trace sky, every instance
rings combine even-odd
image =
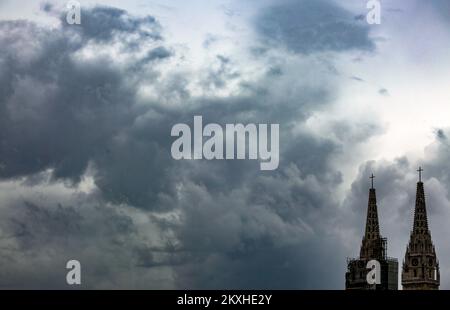
[[[450,250],[446,238],[450,232],[449,176],[450,92],[450,3],[445,0],[381,1],[381,24],[369,25],[365,18],[368,11],[364,0],[158,1],[81,1],[81,25],[67,25],[65,1],[0,1],[0,288],[70,288],[66,282],[66,262],[73,259],[81,261],[83,289],[344,289],[347,257],[357,257],[364,229],[371,172],[375,174],[381,234],[388,239],[388,255],[397,258],[401,266],[411,231],[418,167],[422,165],[430,227],[441,269],[441,289],[450,289]],[[280,162],[277,170],[261,172],[258,162],[247,160],[174,160],[170,155],[172,126],[178,123],[191,124],[195,115],[201,115],[205,123],[280,123]]]

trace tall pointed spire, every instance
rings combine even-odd
[[[378,217],[377,203],[376,196],[376,192],[374,188],[369,189],[369,196],[367,213],[366,224],[365,234],[365,238],[371,240],[380,238],[379,222]]]
[[[436,255],[435,248],[432,242],[431,235],[428,224],[424,189],[424,185],[422,181],[422,175],[423,169],[419,166],[419,180],[417,184],[413,226],[410,237],[410,240],[406,250],[402,273],[402,281],[403,289],[438,289],[440,282],[439,262]]]
[[[381,259],[384,255],[383,241],[380,232],[377,206],[376,191],[373,185],[373,181],[375,177],[372,173],[371,178],[371,187],[369,190],[369,195],[367,213],[366,221],[365,234],[363,238],[361,247],[360,252],[360,258],[365,259]]]
[[[424,188],[423,182],[419,181],[417,184],[416,197],[414,214],[413,231],[416,234],[428,234],[430,233],[428,229],[428,223],[426,207],[425,199]]]
[[[371,186],[369,190],[369,195],[365,230],[360,249],[360,254],[359,258],[347,259],[347,267],[345,287],[352,290],[355,289],[398,290],[398,260],[387,257],[387,239],[381,236],[380,231],[378,216],[376,193],[374,186],[374,177],[373,173],[370,177],[371,181]],[[380,263],[381,271],[380,269],[381,279],[380,283],[374,284],[369,284],[367,280],[368,270],[367,265],[370,260],[376,260]]]

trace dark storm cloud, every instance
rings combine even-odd
[[[207,187],[186,183],[183,193],[186,197],[181,201],[185,224],[179,227],[178,233],[181,243],[189,254],[186,264],[176,267],[178,288],[204,288],[206,281],[211,288],[310,288],[322,286],[339,287],[339,277],[336,273],[334,266],[344,261],[344,253],[332,246],[335,239],[332,231],[324,230],[323,224],[330,219],[322,217],[322,223],[318,225],[317,220],[327,207],[332,214],[334,209],[333,203],[325,195],[321,197],[317,195],[323,183],[313,175],[305,176],[293,165],[284,169],[282,173],[272,176],[259,177],[250,185],[243,184],[227,195],[216,195],[208,191]],[[305,264],[295,264],[300,260]],[[321,240],[320,245],[316,244],[317,240]],[[333,256],[329,251],[335,251]]]
[[[2,116],[0,139],[1,143],[0,156],[5,167],[1,172],[0,177],[10,178],[37,172],[47,168],[55,168],[55,178],[68,178],[76,181],[86,168],[89,160],[94,156],[101,155],[112,138],[132,122],[139,113],[134,107],[137,82],[130,79],[125,75],[127,70],[134,69],[133,62],[123,69],[114,65],[114,60],[106,56],[101,59],[89,60],[78,60],[73,56],[85,47],[87,43],[78,42],[68,28],[52,31],[43,29],[24,21],[16,22],[1,22],[0,27],[2,31],[1,44],[6,47],[0,55],[1,62],[5,64],[0,73],[2,83],[0,111]],[[91,12],[86,10],[83,39],[107,40],[114,33],[119,34],[128,33],[143,24],[149,26],[155,24],[152,18],[135,19],[120,10],[104,8],[96,8]],[[159,46],[149,51],[146,57],[139,60],[139,64],[169,57],[169,53],[166,48]],[[89,22],[105,26],[110,32],[101,31],[93,32],[88,29],[93,26]],[[142,44],[154,42],[153,38],[147,37],[147,40],[135,39]],[[126,21],[112,22],[117,19],[125,19]]]
[[[189,89],[190,77],[174,73],[162,78],[160,65],[177,53],[164,42],[159,24],[153,17],[136,18],[122,10],[102,7],[83,11],[82,26],[65,26],[51,30],[23,21],[0,22],[0,82],[0,177],[6,182],[26,178],[17,188],[26,192],[45,182],[39,174],[49,170],[51,185],[64,184],[69,188],[78,188],[89,166],[97,190],[80,200],[58,197],[43,190],[48,199],[44,204],[32,193],[25,202],[17,198],[4,208],[1,225],[16,248],[7,243],[9,262],[20,256],[20,264],[11,268],[21,275],[8,274],[1,285],[16,287],[21,285],[13,279],[24,280],[22,287],[59,287],[64,285],[59,274],[52,271],[52,263],[62,264],[68,256],[80,256],[86,264],[88,287],[110,287],[244,288],[341,288],[343,274],[336,266],[345,266],[345,251],[339,244],[336,189],[342,180],[341,172],[330,164],[332,157],[342,149],[347,135],[355,145],[371,136],[371,130],[358,135],[360,128],[340,126],[336,139],[319,138],[301,125],[317,110],[327,106],[335,97],[336,85],[330,64],[310,54],[316,51],[372,50],[366,28],[354,23],[349,13],[327,2],[304,1],[313,17],[296,4],[286,3],[262,12],[257,23],[259,32],[297,52],[309,54],[310,58],[287,61],[259,56],[259,62],[275,68],[274,73],[239,84],[241,91],[229,96],[194,96]],[[170,128],[176,123],[192,124],[193,115],[202,115],[205,123],[280,123],[280,169],[262,174],[254,161],[175,161],[170,156]],[[240,70],[232,57],[219,55],[198,86],[204,90],[225,89],[229,82],[240,77]],[[153,86],[156,99],[142,102],[138,94],[140,86]],[[105,52],[114,44],[119,44],[120,63]],[[152,229],[144,230],[133,216],[149,217]],[[314,84],[307,78],[299,78],[298,72],[315,72]],[[157,237],[163,240],[156,246],[145,239]],[[45,284],[39,282],[45,272],[51,275]],[[309,28],[305,30],[302,17],[307,18]],[[317,40],[313,42],[308,31],[313,31]],[[45,252],[56,252],[46,261]],[[321,11],[329,18],[323,25]],[[292,42],[303,38],[304,46]],[[31,273],[33,264],[41,267]]]
[[[268,40],[270,44],[284,46],[294,52],[306,54],[321,52],[333,51],[340,52],[355,49],[367,51],[374,51],[375,45],[369,36],[369,27],[365,22],[354,17],[352,13],[347,11],[336,4],[332,1],[324,0],[303,0],[301,1],[282,1],[267,8],[262,11],[256,20],[256,28],[260,35]]]
[[[146,264],[147,270],[152,270],[166,260],[164,254],[152,253],[150,244],[131,217],[125,214],[124,210],[107,205],[97,197],[74,193],[63,197],[60,193],[52,193],[46,185],[38,187],[45,195],[27,193],[28,189],[22,189],[19,198],[12,194],[9,199],[2,201],[0,225],[2,231],[0,242],[0,287],[20,289],[28,288],[39,289],[49,289],[68,288],[65,282],[66,269],[65,265],[68,260],[75,259],[79,260],[83,269],[82,283],[84,288],[121,288],[140,287],[147,281],[146,287],[152,288],[165,287],[167,283],[161,283],[157,286],[143,274],[136,280],[142,284],[135,283],[133,278],[141,267],[139,267],[140,257],[143,251],[147,250]],[[148,228],[147,233],[155,234],[157,230]]]
[[[2,147],[0,151],[2,160],[7,167],[0,175],[7,178],[29,174],[51,167],[55,168],[55,177],[71,178],[76,179],[84,172],[90,157],[98,144],[116,133],[124,123],[129,122],[132,113],[128,104],[134,95],[133,88],[123,84],[123,77],[105,61],[101,62],[76,64],[64,50],[59,53],[45,50],[20,72],[21,60],[11,54],[7,56],[13,69],[3,77],[14,85],[14,91],[8,96],[2,97],[3,120],[1,124],[2,131],[0,135]],[[18,47],[26,48],[26,42],[15,41]]]

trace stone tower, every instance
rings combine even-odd
[[[360,258],[369,260],[371,259],[375,259],[379,260],[385,257],[385,247],[383,247],[383,239],[380,234],[377,206],[376,195],[375,189],[372,187],[369,191],[368,209],[367,212],[365,234],[362,240],[360,251]]]
[[[402,271],[402,285],[404,290],[435,290],[439,289],[440,282],[439,263],[436,255],[435,248],[432,242],[431,235],[428,225],[424,188],[421,178],[422,168],[419,168],[419,181],[417,185],[416,197],[414,215],[413,228],[410,235],[410,240],[407,246]]]
[[[369,190],[369,195],[366,222],[365,233],[363,237],[360,252],[360,257],[356,259],[348,259],[347,264],[348,270],[346,274],[346,289],[368,289],[385,290],[389,289],[394,290],[398,290],[398,264],[397,260],[387,257],[387,240],[380,235],[376,195],[376,191],[373,185],[373,173],[371,177],[372,182],[372,186]],[[380,263],[381,269],[381,284],[371,285],[368,284],[366,278],[368,272],[367,263],[371,260],[376,260]]]

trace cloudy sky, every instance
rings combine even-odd
[[[450,289],[450,247],[446,239],[450,232],[450,140],[450,3],[446,0],[382,1],[381,25],[369,25],[364,18],[368,11],[364,0],[338,0],[185,1],[179,0],[81,1],[81,25],[66,24],[65,1],[26,1],[0,0],[0,288],[67,288],[65,263],[74,258],[82,265],[82,288],[203,289],[343,289],[347,258],[358,255],[367,205],[370,173],[375,173],[381,231],[388,240],[388,254],[402,261],[412,224],[417,166],[423,166],[430,226],[441,268],[441,288]],[[280,165],[276,171],[260,171],[258,162],[242,160],[205,161],[172,160],[170,128],[178,122],[192,124],[194,115],[202,115],[205,123],[280,123]]]

